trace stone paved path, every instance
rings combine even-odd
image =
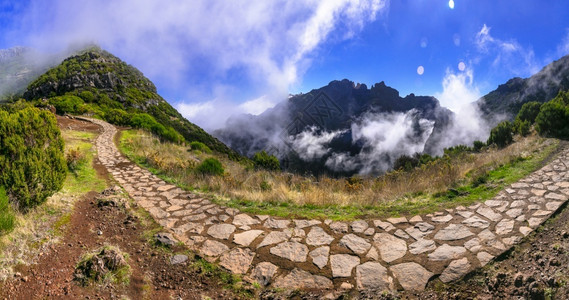
[[[235,209],[223,207],[167,183],[131,162],[120,154],[113,141],[116,130],[111,124],[98,120],[90,120],[105,129],[98,138],[96,144],[100,161],[138,204],[143,207],[163,226],[169,230],[180,240],[209,260],[214,261],[232,272],[250,276],[263,285],[284,288],[338,288],[423,290],[428,281],[438,276],[443,282],[450,282],[485,264],[517,243],[541,224],[567,200],[569,195],[569,149],[564,150],[553,162],[500,192],[495,198],[466,207],[460,207],[422,216],[340,222],[313,220],[291,220],[241,213]]]

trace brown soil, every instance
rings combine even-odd
[[[241,297],[230,290],[225,289],[219,279],[211,277],[193,266],[196,259],[185,247],[177,245],[169,249],[155,245],[144,236],[151,236],[147,232],[157,232],[160,226],[143,216],[138,217],[133,209],[122,206],[108,206],[98,207],[96,199],[101,195],[95,192],[90,192],[76,202],[69,222],[64,228],[60,243],[54,244],[41,254],[37,264],[16,266],[17,275],[0,285],[0,299],[45,299],[49,298],[66,299],[119,299],[126,296],[130,299],[201,299],[206,296],[215,299],[237,299]],[[75,267],[83,254],[94,251],[104,245],[115,245],[130,256],[128,260],[132,273],[129,284],[105,284],[93,283],[88,286],[82,286],[74,280]],[[64,118],[58,118],[61,127],[77,130],[98,131],[98,127],[86,122]],[[189,261],[175,265],[170,264],[170,258],[177,253],[189,255]],[[104,179],[111,181],[105,168],[95,160],[95,168]]]

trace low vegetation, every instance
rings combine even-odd
[[[66,174],[67,169],[64,154],[64,143],[55,118],[50,112],[31,107],[11,112],[0,110],[0,171],[0,184],[6,188],[6,192],[13,206],[22,211],[26,211],[44,202],[51,195],[62,187]]]
[[[84,157],[85,162],[78,164],[74,172],[68,172],[65,179],[61,190],[47,199],[43,204],[31,208],[25,213],[15,210],[11,211],[10,207],[3,208],[0,204],[0,219],[8,219],[6,212],[12,212],[14,217],[12,223],[13,229],[8,232],[0,233],[0,280],[7,278],[13,270],[13,266],[20,264],[28,264],[34,261],[35,256],[38,251],[42,251],[52,243],[57,242],[63,228],[69,223],[72,208],[75,201],[82,195],[92,190],[101,191],[107,187],[104,180],[98,177],[93,165],[94,150],[92,143],[96,134],[65,129],[60,131],[65,144],[65,152],[79,150],[79,156]],[[0,203],[4,200],[0,194]]]
[[[189,151],[184,146],[163,142],[143,131],[129,130],[123,132],[120,143],[121,151],[138,163],[146,167],[166,180],[177,184],[185,188],[214,193],[217,202],[249,212],[285,216],[297,216],[344,219],[365,215],[383,215],[411,214],[434,211],[446,207],[468,204],[491,197],[508,184],[517,181],[537,168],[540,164],[556,147],[557,143],[534,135],[518,138],[517,142],[500,148],[479,142],[473,147],[459,146],[446,149],[444,156],[438,158],[422,155],[412,157],[398,169],[378,177],[355,177],[344,179],[303,176],[260,168],[254,168],[209,154]],[[214,156],[220,161],[225,171],[222,176],[203,175],[196,171],[202,163]]]
[[[9,232],[14,228],[15,218],[14,212],[3,187],[0,186],[0,236]]]
[[[74,279],[83,285],[87,285],[91,283],[99,283],[106,284],[111,283],[128,284],[130,280],[131,268],[127,262],[128,258],[128,254],[121,251],[118,247],[110,246],[105,246],[90,253],[83,255],[77,265],[75,270]]]

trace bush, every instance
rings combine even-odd
[[[200,173],[204,175],[223,175],[224,171],[224,169],[221,163],[218,159],[212,158],[207,158],[195,169]]]
[[[14,212],[11,206],[8,198],[5,192],[5,189],[0,185],[0,235],[5,234],[9,232],[14,228],[15,222],[15,217]]]
[[[63,147],[64,143],[54,115],[47,111],[41,111],[36,108],[27,108],[11,114],[0,110],[0,185],[4,186],[10,200],[19,209],[24,210],[42,203],[51,195],[62,187],[67,170]]]
[[[487,145],[484,142],[477,140],[473,142],[473,149],[475,152],[479,152]]]
[[[190,144],[191,150],[195,150],[200,151],[206,153],[212,153],[212,151],[208,146],[201,142],[197,141],[192,141]]]
[[[406,155],[401,156],[395,160],[393,168],[395,170],[400,170],[409,171],[413,169],[419,165],[420,164],[420,160],[415,157],[410,156]]]
[[[69,150],[66,155],[66,159],[68,170],[75,173],[79,168],[79,167],[85,163],[86,163],[86,157],[84,153],[77,147],[77,148]]]
[[[521,120],[520,118],[516,118],[513,125],[513,131],[516,133],[521,135],[522,136],[526,136],[528,135],[530,131],[531,125],[530,121],[526,120]]]
[[[527,121],[531,124],[533,124],[534,123],[537,116],[539,114],[542,103],[534,101],[530,102],[528,102],[522,105],[522,106],[516,118],[518,118],[522,121]]]
[[[127,112],[121,109],[110,109],[104,113],[104,117],[107,122],[117,125],[128,125],[131,123],[130,116]]]
[[[273,155],[268,155],[263,149],[263,151],[255,153],[252,159],[254,163],[256,168],[260,168],[270,170],[280,170],[280,163],[277,157]]]
[[[69,114],[83,114],[85,111],[84,103],[82,99],[78,97],[70,95],[63,95],[65,96],[57,97],[49,99],[49,103],[53,105],[56,109],[56,112],[61,115],[68,113]]]
[[[491,130],[490,136],[487,142],[488,145],[496,144],[499,147],[504,147],[512,143],[513,139],[513,127],[511,123],[507,121],[503,121]]]
[[[177,143],[183,142],[184,138],[176,131],[171,127],[166,127],[155,120],[155,118],[148,114],[144,113],[137,113],[139,114],[134,114],[130,120],[130,123],[133,127],[145,129],[153,133],[166,140]]]
[[[569,92],[564,93],[560,92],[554,99],[544,104],[536,118],[535,123],[537,132],[544,136],[563,138],[569,138]]]
[[[442,151],[444,151],[444,155],[449,156],[455,156],[472,151],[473,150],[469,147],[465,145],[457,145],[452,147],[446,148]]]

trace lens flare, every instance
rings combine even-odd
[[[455,4],[454,1],[455,0],[449,0],[449,3],[448,4],[450,9],[454,9]]]
[[[466,68],[466,66],[464,62],[459,62],[458,67],[458,68],[460,71],[464,71]]]
[[[419,75],[423,75],[424,71],[424,67],[423,66],[419,66],[417,69],[417,74]]]

